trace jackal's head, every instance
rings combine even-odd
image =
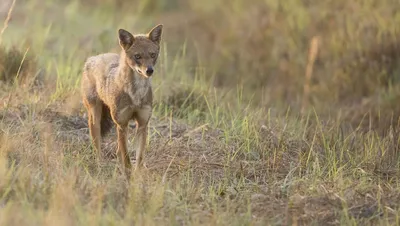
[[[156,25],[149,33],[144,35],[140,34],[138,35],[133,35],[127,31],[123,29],[119,29],[119,41],[120,45],[125,53],[125,60],[127,64],[133,70],[145,77],[149,77],[153,74],[155,65],[159,54],[161,37],[163,25]]]

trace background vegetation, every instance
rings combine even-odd
[[[218,1],[204,0],[117,0],[16,0],[13,10],[9,10],[13,1],[3,0],[0,4],[0,16],[5,21],[0,40],[0,225],[286,225],[367,225],[400,225],[399,149],[400,49],[398,38],[400,33],[400,2],[395,0],[326,0],[322,1],[296,0],[222,0]],[[162,51],[153,81],[156,100],[145,160],[146,169],[139,175],[134,175],[129,183],[121,176],[115,156],[115,142],[112,134],[104,140],[104,149],[109,155],[99,165],[95,163],[79,91],[82,65],[87,57],[104,52],[120,52],[115,31],[122,27],[136,33],[145,33],[158,23],[164,24]],[[129,145],[134,162],[134,139],[133,135]]]

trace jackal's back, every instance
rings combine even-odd
[[[119,55],[112,53],[108,53],[90,57],[86,61],[83,70],[83,74],[81,86],[82,92],[90,102],[90,100],[97,101],[100,97],[104,102],[105,94],[105,88],[107,85],[107,80],[108,80],[117,73],[117,70],[119,62]]]

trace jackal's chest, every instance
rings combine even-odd
[[[127,86],[126,85],[125,89],[121,90],[118,94],[116,98],[114,100],[114,104],[120,108],[124,108],[139,109],[146,105],[151,105],[152,101],[152,91],[150,86],[143,87]]]
[[[149,98],[147,94],[145,95],[138,95],[138,93],[134,93],[124,92],[119,94],[114,103],[115,107],[116,105],[115,117],[117,121],[125,122],[130,120],[136,114],[138,114],[146,109],[150,108],[150,113],[151,111],[151,101],[149,101]],[[148,91],[151,92],[151,90]]]

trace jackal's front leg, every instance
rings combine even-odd
[[[128,177],[130,175],[131,165],[130,159],[127,152],[127,142],[126,138],[127,134],[127,125],[117,125],[118,145],[117,155],[119,154],[120,161],[125,173],[126,173]]]
[[[147,121],[144,125],[139,124],[137,129],[136,136],[138,139],[138,147],[136,151],[136,162],[135,171],[141,168],[143,164],[143,156],[146,148],[147,140],[147,135],[148,125]]]
[[[136,121],[137,125],[136,136],[135,140],[138,139],[138,146],[136,152],[136,162],[135,171],[141,168],[143,164],[144,153],[146,148],[147,142],[147,136],[148,126],[149,120],[152,114],[152,110],[151,106],[144,106],[143,108],[139,110],[136,114]]]

